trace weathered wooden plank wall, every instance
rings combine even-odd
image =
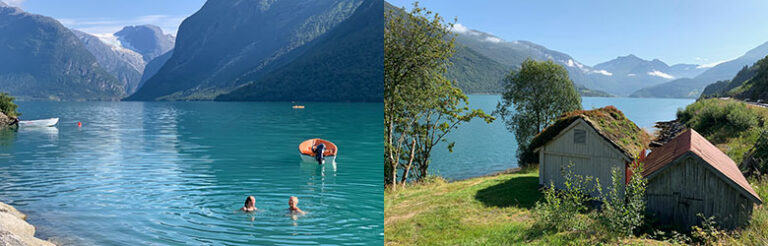
[[[612,171],[614,168],[621,173],[625,173],[625,169],[626,157],[610,143],[601,136],[590,126],[582,120],[577,120],[552,140],[540,148],[540,184],[549,186],[550,182],[554,182],[556,188],[564,188],[564,178],[562,174],[563,169],[570,163],[573,163],[572,168],[574,174],[586,176],[591,176],[597,179],[606,193],[611,185]],[[586,132],[586,143],[574,143],[574,130],[582,130]]]
[[[647,195],[647,211],[655,217],[661,223],[675,225],[684,230],[688,230],[691,226],[700,224],[701,218],[696,215],[701,212],[706,217],[715,216],[717,224],[723,228],[732,229],[745,224],[751,216],[753,204],[747,197],[723,180],[721,175],[714,173],[702,159],[692,154],[687,154],[670,164],[670,166],[648,180]]]

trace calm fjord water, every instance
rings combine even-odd
[[[1,132],[0,137],[0,200],[11,204],[29,215],[29,221],[37,227],[39,236],[79,245],[211,244],[220,245],[254,244],[259,245],[345,244],[350,245],[374,245],[383,243],[383,189],[381,183],[383,145],[382,130],[383,104],[327,103],[309,103],[304,110],[292,109],[290,103],[156,102],[20,102],[20,109],[26,119],[61,117],[60,127],[45,129],[21,129],[17,132]],[[300,163],[297,147],[300,141],[316,137],[328,139],[338,144],[340,150],[336,168],[309,163]],[[287,215],[288,198],[291,194],[300,198],[299,207],[309,213],[294,220]],[[247,195],[255,195],[258,211],[251,215],[237,212]],[[83,121],[83,128],[76,127],[77,121]]]
[[[485,175],[517,167],[516,154],[517,143],[513,134],[509,132],[501,119],[498,119],[489,125],[481,120],[475,120],[464,124],[447,136],[448,140],[457,142],[452,153],[448,152],[445,144],[438,146],[432,155],[431,172],[452,180],[463,179]],[[582,104],[584,109],[590,109],[613,105],[624,112],[627,117],[636,123],[639,127],[652,130],[655,122],[675,119],[677,109],[682,108],[695,101],[691,99],[625,98],[582,97]],[[472,108],[478,108],[483,110],[487,113],[491,113],[501,99],[501,95],[469,95],[469,103]]]

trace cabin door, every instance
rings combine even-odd
[[[685,231],[689,230],[691,226],[700,224],[701,218],[697,214],[704,211],[704,204],[703,199],[692,197],[686,196],[678,192],[674,192],[677,201],[677,208],[674,214],[676,224],[681,225]]]

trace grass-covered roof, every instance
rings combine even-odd
[[[578,119],[582,119],[591,126],[605,139],[616,147],[625,154],[628,158],[633,159],[638,157],[640,152],[648,146],[651,138],[649,134],[638,127],[635,123],[630,120],[619,110],[613,106],[607,106],[603,108],[588,110],[578,110],[566,113],[559,118],[556,122],[546,128],[536,136],[531,142],[530,149],[534,150],[544,145],[555,137],[562,131]]]

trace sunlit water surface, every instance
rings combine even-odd
[[[503,121],[499,119],[489,125],[481,120],[477,119],[462,125],[447,136],[448,142],[457,142],[452,153],[447,150],[446,144],[442,144],[433,151],[430,171],[451,180],[456,180],[485,175],[517,167],[516,153],[517,143],[513,135],[506,127]],[[624,98],[582,97],[582,104],[584,109],[590,109],[613,105],[623,112],[626,116],[640,127],[653,131],[654,122],[676,119],[677,108],[683,108],[695,101],[691,99]],[[472,108],[479,108],[490,114],[495,110],[497,104],[501,99],[501,95],[469,95],[469,103]]]
[[[19,102],[24,119],[61,117],[58,128],[20,129],[16,132],[3,131],[0,135],[0,201],[12,204],[29,216],[28,221],[37,226],[38,236],[73,245],[240,245],[244,244],[261,245],[374,245],[383,243],[382,132],[383,104],[309,103],[304,110],[292,109],[290,103],[156,102]],[[297,147],[301,141],[315,136],[336,142],[340,150],[336,166],[300,163]],[[299,206],[308,213],[293,220],[287,213],[288,199],[292,195],[300,198]],[[255,196],[258,212],[251,214],[236,212],[249,194]],[[84,124],[82,128],[77,127],[78,120]]]

